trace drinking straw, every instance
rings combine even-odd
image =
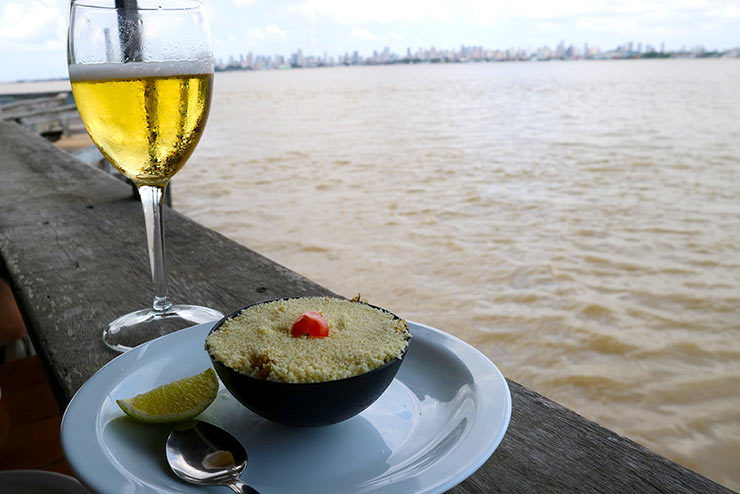
[[[141,46],[141,39],[138,22],[139,18],[137,0],[115,0],[115,6],[117,10],[119,38],[123,56],[124,63],[129,62],[142,61]]]

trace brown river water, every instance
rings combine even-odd
[[[357,294],[408,319],[429,324],[460,337],[486,354],[506,375],[593,420],[731,488],[740,488],[740,231],[740,59],[607,61],[356,67],[217,74],[212,110],[204,138],[189,163],[172,181],[175,209],[347,297]]]
[[[205,135],[194,156],[172,183],[177,210],[347,297],[358,294],[407,318],[443,329],[479,348],[511,378],[644,445],[735,489],[740,489],[740,233],[740,59],[389,66],[217,74],[212,111]]]

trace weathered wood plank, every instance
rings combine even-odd
[[[19,303],[42,360],[47,364],[60,400],[63,404],[89,376],[115,355],[104,346],[101,339],[102,325],[119,314],[148,305],[150,296],[143,225],[139,204],[130,198],[129,187],[99,171],[85,166],[17,126],[0,123],[0,253],[5,261]],[[510,380],[513,402],[511,426],[499,449],[486,464],[452,493],[604,492],[613,493],[636,492],[731,492],[723,487],[589,421]],[[170,210],[166,219],[168,266],[172,295],[176,301],[199,303],[227,311],[244,304],[283,296],[329,294],[328,290]]]
[[[451,491],[457,494],[498,492],[503,493],[559,492],[570,493],[727,493],[731,491],[639,445],[508,379],[512,397],[512,415],[510,427],[500,446],[488,462],[474,475]]]
[[[152,296],[142,212],[138,201],[131,198],[131,189],[125,184],[76,160],[14,124],[2,123],[0,127],[0,158],[3,180],[0,184],[0,251],[5,261],[18,302],[40,357],[48,364],[53,387],[61,402],[66,402],[86,379],[115,355],[103,345],[101,337],[103,325],[123,313],[150,305]],[[171,210],[167,210],[165,225],[170,293],[176,302],[204,304],[227,312],[243,304],[286,295],[325,294],[329,291],[277,264],[236,244]]]
[[[52,118],[62,116],[66,116],[69,118],[75,118],[79,119],[79,115],[75,104],[49,108],[32,108],[20,111],[3,113],[0,114],[0,118],[3,120],[14,120],[21,121],[30,119],[34,117]]]
[[[7,119],[8,114],[19,112],[25,112],[33,110],[46,109],[63,106],[67,102],[69,92],[63,91],[51,96],[45,96],[29,98],[22,98],[6,103],[0,103],[0,119]]]

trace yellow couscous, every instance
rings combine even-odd
[[[228,367],[251,377],[273,381],[298,383],[321,382],[346,378],[366,373],[402,355],[410,337],[406,322],[386,312],[363,303],[330,297],[306,297],[274,301],[250,307],[225,322],[206,338],[206,350],[218,361]],[[322,338],[291,336],[291,327],[301,313],[318,310],[328,323],[329,335]]]

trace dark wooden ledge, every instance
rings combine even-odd
[[[123,313],[149,305],[151,295],[142,214],[127,185],[80,162],[13,123],[0,123],[0,253],[25,321],[60,405],[64,407],[84,381],[115,355],[101,343],[102,324]],[[718,493],[731,491],[594,423],[510,380],[514,409],[508,433],[490,460],[452,493],[528,493],[560,492],[639,493]],[[176,301],[204,304],[226,312],[246,303],[284,296],[330,294],[328,290],[171,210],[166,211],[167,266],[171,294]]]

